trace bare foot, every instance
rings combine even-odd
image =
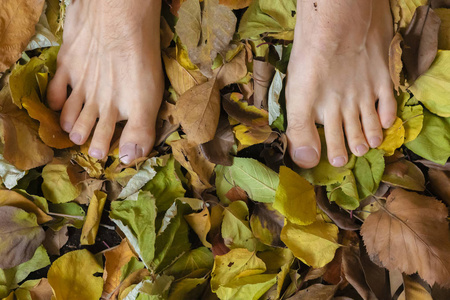
[[[160,56],[159,31],[161,0],[94,0],[73,0],[67,11],[64,34],[64,40],[58,56],[58,69],[48,88],[48,103],[53,110],[61,110],[61,127],[70,134],[70,140],[79,145],[85,144],[96,124],[89,152],[91,156],[98,159],[104,158],[108,153],[116,122],[128,119],[120,140],[120,157],[124,163],[129,163],[136,158],[147,155],[152,148],[155,138],[155,123],[163,92],[164,82]],[[67,99],[67,86],[71,86],[72,92]]]
[[[288,69],[288,80],[286,89],[288,126],[287,133],[291,157],[300,167],[311,168],[318,164],[321,151],[320,139],[314,123],[324,124],[328,158],[331,164],[337,167],[345,165],[348,161],[346,146],[346,139],[351,152],[358,156],[364,155],[369,149],[380,145],[383,137],[382,127],[387,128],[394,122],[396,114],[396,103],[388,68],[388,52],[393,33],[392,19],[388,0],[345,0],[341,1],[329,0],[320,1],[314,0],[300,0],[298,4],[294,44]],[[375,107],[378,99],[378,113]]]

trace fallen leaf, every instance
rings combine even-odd
[[[402,55],[403,51],[402,48],[403,38],[401,34],[397,32],[391,42],[389,50],[389,69],[390,75],[396,91],[399,92],[399,87],[404,84],[402,76],[403,64],[402,59]]]
[[[21,1],[4,0],[0,5],[0,10],[2,13],[0,17],[1,22],[0,31],[2,35],[0,42],[0,72],[4,72],[6,70],[21,57],[22,51],[24,51],[29,41],[35,33],[35,25],[37,24],[45,3],[45,0]]]
[[[103,268],[92,254],[88,250],[82,249],[84,250],[76,250],[65,254],[53,262],[48,272],[48,280],[54,292],[52,299],[57,300],[70,300],[81,299],[90,300],[99,299],[102,293],[103,285],[103,281],[101,277],[95,277],[94,274],[103,272]]]
[[[203,245],[209,248],[213,247],[206,239],[209,232],[211,228],[211,223],[209,211],[207,206],[205,205],[202,211],[186,215],[184,217],[190,226],[198,236]]]
[[[219,4],[219,0],[208,0],[204,2],[203,12],[201,12],[200,3],[196,0],[186,0],[181,6],[178,12],[179,19],[175,28],[182,41],[188,49],[191,61],[196,64],[204,75],[209,78],[213,77],[212,67],[212,63],[218,54],[224,55],[229,48],[229,44],[232,39],[237,21],[236,17],[230,9]]]
[[[224,5],[232,9],[241,9],[247,7],[251,4],[253,0],[219,0],[220,5]]]
[[[67,226],[63,226],[60,230],[56,231],[52,230],[54,229],[48,228],[45,232],[45,239],[43,242],[43,244],[45,248],[50,255],[61,255],[60,253],[60,249],[66,244],[69,238]]]
[[[207,282],[207,278],[185,278],[178,282],[174,282],[171,288],[170,294],[168,300],[178,300],[184,297],[191,299],[198,299],[203,295],[205,287],[205,283]]]
[[[104,205],[105,205],[107,194],[101,191],[95,191],[90,201],[87,213],[85,222],[83,226],[81,235],[80,240],[80,245],[94,245],[100,223]]]
[[[445,287],[450,286],[450,254],[445,250],[450,248],[450,236],[448,231],[447,210],[444,204],[432,198],[424,196],[397,188],[390,194],[384,207],[367,218],[362,227],[361,232],[368,252],[372,259],[379,261],[386,269],[397,269],[407,274],[417,273],[431,285],[437,283]]]
[[[305,289],[300,291],[293,296],[289,298],[287,299],[289,300],[320,300],[331,300],[337,291],[339,286],[337,285],[331,285],[315,284]]]
[[[242,299],[248,297],[252,299],[258,299],[266,293],[276,282],[277,278],[277,274],[262,274],[258,275],[248,276],[241,278],[237,279],[231,282],[224,286],[220,286],[216,292],[217,296],[221,299],[228,300],[238,299]]]
[[[228,120],[222,116],[219,120],[219,124],[213,140],[206,143],[200,145],[201,150],[204,155],[211,163],[229,166],[232,164],[232,158],[230,155],[231,150],[235,144],[234,135]]]
[[[232,187],[224,196],[232,202],[241,200],[247,203],[248,203],[248,196],[246,192],[241,188],[237,186],[236,187]]]
[[[389,128],[383,130],[384,139],[381,145],[376,148],[382,150],[383,150],[386,156],[390,156],[394,154],[395,150],[403,145],[405,138],[405,130],[402,119],[397,117],[393,125]]]
[[[427,5],[429,0],[391,0],[391,9],[394,19],[395,26],[394,30],[397,31],[398,29],[405,30],[410,23],[417,8],[417,7]]]
[[[402,57],[407,74],[408,82],[411,85],[417,78],[428,70],[435,59],[438,47],[438,36],[440,24],[441,23],[440,19],[430,6],[425,5],[417,8],[413,17],[404,35],[404,47]]]
[[[140,165],[136,174],[133,175],[124,187],[118,197],[119,198],[125,198],[139,191],[143,187],[151,180],[155,177],[156,173],[153,167],[156,165],[155,158],[150,158]]]
[[[265,142],[270,137],[272,133],[272,129],[269,125],[259,126],[258,127],[254,126],[248,126],[244,124],[241,124],[234,127],[233,131],[237,140],[239,141],[239,145],[237,150],[239,151],[247,147]]]
[[[223,107],[230,117],[234,118],[239,122],[248,126],[256,127],[268,125],[268,112],[262,109],[257,108],[256,106],[250,105],[247,102],[243,101],[243,96],[238,93],[231,93],[223,96]]]
[[[400,116],[403,121],[403,125],[405,129],[405,139],[404,143],[407,143],[415,139],[420,133],[423,127],[423,118],[424,120],[423,111],[423,106],[419,105],[412,106],[405,106],[400,113]]]
[[[23,171],[18,169],[13,165],[7,162],[4,158],[2,154],[0,154],[0,174],[1,180],[3,184],[6,188],[11,189],[15,187],[18,183],[19,180],[23,178],[26,174],[26,171]]]
[[[359,197],[357,182],[354,174],[351,173],[344,177],[343,182],[333,184],[331,185],[327,185],[328,199],[329,197],[330,202],[334,202],[340,207],[346,209],[353,210],[360,206],[360,201],[360,195]],[[363,163],[364,169],[361,173],[361,175],[366,171],[368,171],[367,164],[366,160],[362,159]]]
[[[39,18],[39,22],[35,25],[35,33],[29,42],[26,48],[26,51],[55,46],[59,46],[58,39],[51,30],[50,26],[48,22],[46,11],[50,10],[49,9],[49,5],[46,1],[46,5],[44,10]]]
[[[433,194],[437,196],[437,198],[444,201],[448,205],[450,205],[450,172],[441,170],[429,169],[428,173],[430,188]]]
[[[382,179],[382,181],[391,185],[411,190],[418,191],[425,191],[425,179],[424,175],[420,169],[413,163],[407,160],[401,155],[394,155],[392,159],[386,160],[386,165]]]
[[[430,4],[433,9],[438,8],[450,8],[450,4],[448,0],[431,0],[430,3]]]
[[[435,8],[432,3],[432,7],[437,15],[441,20],[441,25],[439,31],[438,45],[438,49],[445,50],[450,50],[450,19],[449,10],[450,6],[447,6],[447,8]],[[447,0],[442,0],[445,1]]]
[[[281,113],[281,107],[279,103],[280,98],[283,87],[283,81],[286,75],[282,73],[276,68],[276,72],[273,78],[269,89],[268,100],[269,123],[271,125],[280,117]]]
[[[0,265],[0,269],[7,269],[12,268],[31,259],[33,256],[36,250],[42,243],[45,238],[45,231],[37,224],[37,218],[33,213],[28,213],[22,209],[10,206],[0,206],[0,244],[2,245],[0,249],[1,254]]]
[[[402,298],[402,295],[399,296],[399,299],[418,299],[429,300],[433,300],[432,296],[430,294],[419,282],[414,280],[409,276],[402,274],[403,278],[404,286],[404,290],[402,294],[403,294],[404,298]]]
[[[164,274],[173,276],[176,278],[180,278],[191,277],[190,273],[191,274],[195,274],[200,277],[205,275],[196,274],[200,271],[206,274],[212,269],[214,262],[214,258],[211,251],[205,247],[201,247],[192,250],[184,254],[173,264],[169,268],[164,271]]]
[[[253,59],[253,71],[254,91],[253,98],[254,104],[257,108],[261,108],[268,109],[268,100],[269,96],[268,92],[271,85],[271,82],[275,72],[275,67],[271,64],[263,60]],[[269,114],[269,119],[271,117]],[[269,122],[271,124],[270,119]]]
[[[38,224],[42,224],[51,221],[53,218],[48,215],[39,207],[25,196],[15,191],[0,190],[0,207],[5,206],[12,206],[23,210],[36,216]]]
[[[304,226],[290,223],[287,219],[281,233],[281,239],[297,258],[306,264],[315,268],[319,268],[324,266],[334,258],[335,252],[340,246],[337,242],[338,228],[333,224],[328,224],[324,222],[317,221],[309,225]]]
[[[302,177],[290,169],[284,166],[281,166],[279,176],[279,184],[276,191],[275,200],[273,204],[273,208],[280,212],[283,215],[292,223],[300,225],[308,225],[314,223],[316,219],[316,196],[312,185]]]
[[[281,231],[284,225],[284,216],[272,207],[274,206],[269,203],[255,203],[250,219],[250,226],[253,233],[256,238],[264,244],[267,245],[277,247],[285,247],[284,243],[281,241],[280,237]]]

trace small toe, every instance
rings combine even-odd
[[[359,109],[349,107],[343,114],[344,118],[344,127],[347,140],[350,150],[357,156],[361,156],[365,154],[369,149],[367,142],[363,133],[359,116]]]
[[[313,119],[311,117],[312,114],[307,115],[301,112],[300,114],[298,110],[291,113],[288,117],[288,126],[287,130],[288,146],[292,160],[299,166],[303,168],[313,168],[319,163],[321,147],[320,144],[320,138]]]
[[[327,147],[327,151],[328,159],[331,164],[336,167],[341,167],[345,165],[348,161],[348,156],[345,144],[345,141],[342,124],[342,118],[340,113],[335,111],[330,111],[325,117],[324,128],[326,140]]]
[[[94,158],[99,159],[103,159],[107,154],[109,150],[112,137],[114,133],[117,117],[117,113],[112,112],[110,113],[101,113],[100,117],[94,132],[89,151],[89,155]]]
[[[379,97],[378,110],[379,118],[381,122],[382,127],[386,129],[392,126],[396,119],[397,107],[397,103],[393,93],[393,89],[386,88],[380,93]]]
[[[144,117],[140,118],[135,116],[136,117],[130,117],[122,133],[120,140],[119,150],[119,154],[121,161],[125,164],[129,164],[138,158],[146,156],[149,154],[152,148],[155,141],[155,121],[148,120],[146,123],[142,121],[147,119]]]
[[[47,100],[49,107],[53,110],[58,111],[62,109],[65,102],[67,98],[67,88],[69,84],[69,76],[67,72],[63,69],[58,69],[53,79],[49,83],[47,91]]]
[[[92,105],[85,105],[81,112],[72,129],[69,135],[70,138],[75,144],[80,145],[84,144],[90,135],[91,131],[95,124],[98,116],[98,111],[97,107],[91,104]]]
[[[84,100],[84,95],[78,90],[73,90],[69,97],[63,106],[60,118],[60,123],[63,130],[70,133],[74,125],[79,116],[83,106]]]
[[[378,114],[377,114],[374,103],[369,103],[361,108],[361,118],[363,130],[367,141],[371,148],[375,148],[379,146],[382,142],[383,136],[382,130]]]

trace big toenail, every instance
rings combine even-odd
[[[103,156],[103,151],[100,150],[95,148],[93,148],[89,150],[89,155],[94,158],[98,159],[102,159],[104,155]]]
[[[366,153],[368,151],[368,147],[365,145],[358,145],[356,148],[356,150],[357,154],[362,155]]]
[[[134,160],[137,158],[142,157],[144,152],[142,148],[142,147],[139,146],[135,144],[127,143],[122,146],[119,151],[119,155],[121,160],[124,164],[129,164]]]
[[[69,137],[71,141],[75,143],[76,144],[81,144],[82,137],[81,136],[79,133],[73,132],[75,133],[70,133]]]
[[[337,167],[341,167],[345,165],[346,163],[346,158],[343,156],[339,156],[341,157],[337,157],[333,159],[332,164],[333,166]]]
[[[369,139],[369,143],[372,148],[376,148],[377,147],[382,143],[382,139],[378,137],[373,137]]]
[[[294,155],[294,161],[298,162],[299,163],[313,163],[319,160],[319,157],[317,152],[314,148],[307,146],[303,147],[300,147],[295,150]]]
[[[62,128],[64,131],[69,132],[72,130],[73,126],[73,124],[68,122],[64,122]]]

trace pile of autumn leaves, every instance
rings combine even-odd
[[[76,148],[59,126],[59,116],[44,105],[47,82],[54,74],[65,8],[58,0],[37,1],[22,1],[2,0],[0,12],[1,24],[18,14],[30,24],[21,23],[0,41],[1,71],[5,71],[20,58],[18,63],[2,76],[0,83],[0,120],[2,131],[0,174],[4,188],[0,190],[0,298],[13,299],[115,299],[286,299],[294,295],[298,299],[310,299],[316,294],[327,300],[337,293],[345,294],[350,285],[364,298],[387,298],[383,268],[404,273],[404,294],[414,297],[413,290],[431,298],[426,286],[407,274],[417,273],[431,285],[450,286],[450,241],[447,217],[449,203],[450,109],[450,73],[446,72],[450,63],[450,13],[447,8],[436,8],[446,1],[432,1],[433,9],[423,0],[392,0],[391,5],[397,32],[390,49],[390,71],[398,93],[398,120],[386,131],[383,144],[362,157],[352,156],[346,166],[336,169],[328,163],[324,146],[319,166],[309,170],[298,169],[283,159],[286,149],[283,86],[295,23],[295,0],[285,0],[274,6],[272,0],[236,1],[198,0],[172,1],[171,7],[164,7],[161,28],[162,55],[169,84],[157,124],[157,155],[125,166],[120,163],[115,139],[107,159],[100,161],[87,156],[88,145]],[[31,272],[50,265],[49,255],[59,255],[59,250],[67,241],[67,226],[81,229],[80,245],[94,245],[106,201],[111,201],[109,216],[124,239],[119,246],[95,255],[86,250],[71,251],[53,261],[45,279],[24,281]],[[239,21],[232,10],[249,6]],[[249,153],[259,160],[239,157],[250,146]],[[411,151],[425,158],[412,162]]]

